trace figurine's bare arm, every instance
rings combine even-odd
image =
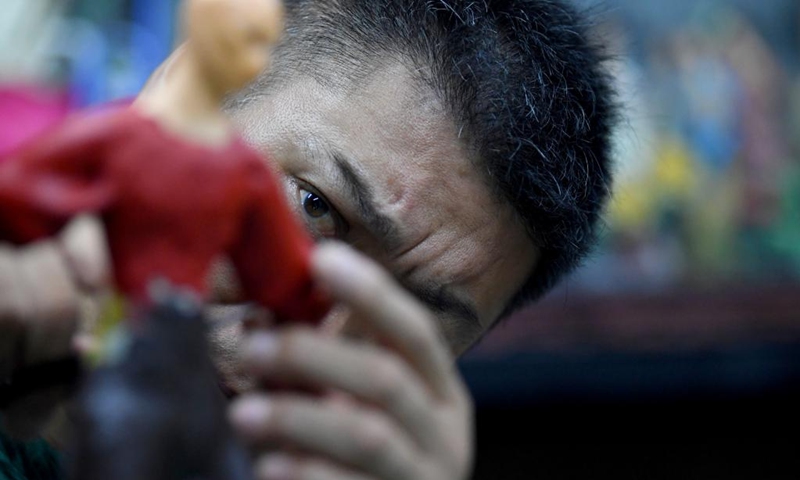
[[[69,119],[62,125],[30,143],[0,164],[0,242],[26,243],[54,235],[75,216],[83,213],[103,211],[114,199],[115,185],[105,177],[105,156],[103,151],[113,128],[103,117],[93,116]]]

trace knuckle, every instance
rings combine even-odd
[[[430,350],[433,346],[432,337],[433,339],[434,332],[431,325],[429,325],[427,321],[421,320],[419,323],[418,327],[408,332],[405,337],[404,342],[411,351],[418,352],[422,352]]]
[[[283,334],[278,336],[276,340],[278,342],[276,354],[276,360],[282,364],[290,363],[294,361],[298,358],[302,358],[303,352],[307,352],[314,347],[314,337],[312,332],[304,328],[291,328]]]
[[[398,401],[405,393],[409,375],[406,370],[399,361],[394,360],[385,360],[376,362],[372,368],[372,382],[375,387],[375,392],[377,401],[383,404],[390,404]]]
[[[388,295],[394,295],[400,288],[393,277],[382,267],[371,261],[364,262],[360,277],[362,286],[359,290],[364,299],[368,301],[383,298]]]
[[[307,478],[305,475],[305,462],[299,459],[286,456],[279,453],[277,454],[268,454],[259,459],[256,463],[255,468],[255,475],[257,479],[270,480],[275,478],[294,479],[300,479]]]
[[[375,414],[369,414],[357,424],[355,431],[355,439],[357,451],[357,455],[367,462],[372,463],[385,461],[390,455],[392,440],[394,436],[394,430],[390,423],[384,418]]]
[[[271,398],[266,404],[269,412],[261,418],[261,423],[262,434],[265,439],[271,439],[286,435],[290,432],[295,419],[296,411],[293,407],[293,401],[280,397],[278,398]]]
[[[389,294],[392,289],[392,285],[390,281],[383,272],[373,265],[371,265],[364,270],[362,278],[363,286],[360,291],[364,301],[374,301],[375,299],[382,298]]]
[[[293,351],[304,348],[310,341],[311,334],[308,330],[298,327],[292,328],[285,331],[283,335],[284,339],[284,348],[288,351]]]
[[[318,418],[318,405],[307,397],[297,393],[273,393],[266,396],[266,403],[268,407],[268,413],[265,417],[265,423],[269,430],[277,434],[284,435],[289,435],[298,428],[302,428],[309,421],[313,421]]]

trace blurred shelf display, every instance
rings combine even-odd
[[[602,295],[571,293],[564,289],[554,293],[540,303],[517,314],[498,326],[470,355],[488,357],[505,352],[524,351],[532,349],[559,352],[602,350],[645,352],[692,351],[750,342],[800,342],[800,284],[767,286],[747,285],[718,287],[704,291],[693,289],[675,289],[651,293]]]
[[[800,10],[795,1],[756,2],[741,0],[733,2],[672,2],[668,8],[663,2],[620,2],[620,10],[601,30],[611,40],[619,60],[611,65],[618,82],[625,126],[617,133],[616,156],[619,162],[615,196],[610,205],[607,230],[599,258],[579,275],[577,283],[594,291],[651,288],[672,288],[689,283],[704,286],[729,283],[731,278],[751,281],[800,279],[800,149],[795,136],[800,119],[798,59]],[[641,29],[639,24],[663,22],[659,28]],[[665,15],[653,13],[658,4]]]
[[[48,85],[61,87],[69,97],[72,108],[81,108],[132,96],[140,90],[151,73],[169,54],[174,44],[177,0],[75,0],[68,2],[53,0],[8,0],[9,4],[4,10],[6,14],[0,20],[0,85],[25,83],[30,86]]]
[[[762,398],[765,407],[800,391],[800,54],[800,4],[791,0],[709,2],[616,0],[602,3],[607,19],[597,30],[613,47],[610,67],[618,85],[623,121],[615,142],[618,175],[599,249],[583,268],[540,303],[497,326],[460,364],[480,408],[513,408],[559,401],[595,406],[604,402],[652,402],[674,413],[681,400]]]

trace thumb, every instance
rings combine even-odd
[[[96,292],[108,286],[111,281],[111,263],[104,229],[99,219],[93,216],[85,215],[76,218],[63,230],[59,237],[59,243],[64,258],[71,271],[75,281],[81,289],[90,292]]]

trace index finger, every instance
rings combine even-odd
[[[418,300],[405,290],[383,269],[375,263],[345,246],[331,243],[319,246],[315,255],[314,268],[317,278],[335,299],[349,306],[353,313],[352,321],[358,322],[357,327],[374,336],[409,362],[440,398],[449,398],[457,389],[455,377],[452,373],[454,366],[449,351],[440,339],[436,329],[433,316]]]

